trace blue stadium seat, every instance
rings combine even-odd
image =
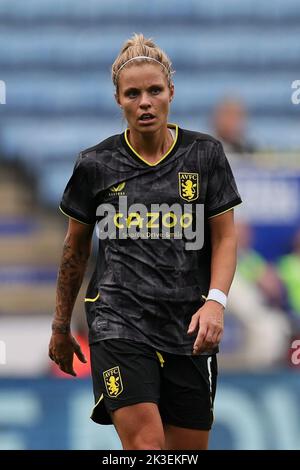
[[[120,112],[113,99],[114,92],[110,77],[110,67],[123,42],[135,31],[154,38],[171,56],[175,70],[176,99],[173,104],[171,119],[182,126],[204,131],[209,130],[211,113],[215,105],[225,96],[241,98],[249,112],[249,130],[252,140],[259,145],[281,149],[300,148],[300,134],[298,130],[298,108],[291,103],[291,83],[299,78],[300,36],[300,0],[266,0],[185,0],[154,0],[147,2],[120,0],[29,0],[22,2],[15,0],[1,0],[0,5],[0,80],[5,80],[7,92],[7,106],[0,106],[1,128],[1,144],[9,156],[18,155],[46,180],[44,163],[48,165],[49,184],[43,196],[49,201],[56,197],[55,182],[61,180],[55,166],[50,170],[50,162],[66,162],[67,167],[81,149],[93,145],[112,134],[122,132],[124,125]]]
[[[101,117],[118,118],[120,112],[114,100],[114,91],[109,74],[95,72],[87,74],[83,72],[72,77],[67,73],[27,73],[16,76],[11,73],[6,76],[9,92],[9,113],[17,117],[21,113],[32,116],[51,116],[55,115],[60,116],[69,115],[75,113]],[[297,108],[291,105],[291,84],[294,78],[293,74],[287,72],[274,75],[272,72],[256,73],[255,82],[253,76],[242,72],[233,74],[228,72],[208,73],[195,72],[192,77],[181,69],[175,77],[176,97],[173,103],[173,108],[176,113],[183,114],[193,114],[206,113],[221,99],[225,96],[239,97],[245,104],[249,111],[254,114],[282,113],[287,115]]]
[[[300,50],[300,44],[299,40],[300,27],[283,26],[278,30],[270,28],[264,31],[259,30],[256,26],[241,27],[237,26],[229,29],[225,23],[222,27],[206,28],[182,28],[179,33],[176,28],[171,26],[167,33],[163,28],[155,28],[156,34],[149,27],[142,30],[147,37],[153,35],[159,44],[167,50],[176,66],[202,67],[204,73],[207,66],[218,66],[220,62],[223,66],[235,64],[236,68],[249,64],[257,68],[263,65],[285,65],[291,63],[297,69]],[[38,66],[42,69],[45,65],[54,66],[75,66],[84,71],[90,65],[99,69],[105,68],[108,73],[112,62],[124,40],[132,34],[131,25],[124,27],[113,28],[109,26],[100,28],[92,27],[85,32],[76,33],[76,27],[37,27],[32,31],[22,28],[15,29],[7,26],[1,28],[0,37],[0,64],[11,66]]]
[[[2,0],[0,4],[0,15],[10,19],[18,17],[24,19],[39,18],[65,18],[70,19],[78,17],[83,20],[96,16],[104,19],[108,16],[131,18],[133,20],[139,18],[158,18],[164,13],[169,18],[196,15],[214,19],[219,18],[243,17],[262,18],[269,20],[274,18],[287,19],[295,16],[295,13],[299,12],[299,2],[295,0],[273,0],[270,8],[270,1],[252,0],[225,0],[212,0],[208,2],[201,0],[189,0],[184,2],[180,0],[152,0],[152,2],[141,2],[137,0],[112,0],[87,0],[83,2],[79,0],[54,0],[50,1],[30,0],[23,2],[16,0]]]
[[[81,150],[94,145],[103,140],[113,133],[120,133],[123,129],[121,118],[113,121],[97,119],[81,119],[76,117],[65,119],[43,119],[33,118],[25,120],[21,118],[8,121],[3,129],[4,145],[10,155],[22,157],[27,165],[31,166],[33,170],[41,168],[37,164],[39,161],[43,166],[43,161],[49,158],[59,162],[73,160]]]

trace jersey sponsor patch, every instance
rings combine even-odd
[[[123,390],[123,385],[119,366],[117,366],[103,372],[103,375],[104,381],[108,396],[114,398],[121,394]]]
[[[197,173],[180,172],[178,173],[179,183],[179,194],[181,198],[185,200],[190,202],[196,200],[199,196],[199,174]]]

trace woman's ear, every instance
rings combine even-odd
[[[118,105],[122,108],[119,98],[117,91],[114,95],[116,101]]]
[[[174,84],[172,83],[169,88],[170,93],[169,102],[171,102],[173,100],[174,96]]]

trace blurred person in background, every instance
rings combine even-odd
[[[267,305],[262,291],[258,289],[256,285],[248,281],[237,271],[231,287],[230,295],[226,312],[226,319],[233,318],[239,323],[240,345],[236,348],[228,353],[220,355],[219,363],[222,368],[246,371],[248,370],[257,371],[274,367],[287,365],[288,353],[291,342],[291,325],[287,316],[283,309],[273,306]]]
[[[222,142],[225,152],[231,154],[250,154],[255,151],[254,146],[249,142],[245,136],[246,120],[247,118],[245,106],[239,100],[232,98],[226,98],[217,104],[216,108],[214,109],[212,121],[213,127],[213,135]]]
[[[300,227],[294,235],[292,245],[293,245],[292,249],[290,253],[281,257],[278,262],[278,272],[281,279],[286,289],[287,293],[289,308],[292,318],[295,323],[295,325],[300,332]]]
[[[236,226],[238,242],[238,259],[237,270],[238,272],[244,280],[256,286],[260,290],[266,304],[280,308],[284,308],[286,305],[285,292],[281,281],[274,266],[266,261],[262,255],[253,248],[254,235],[252,227],[247,222],[237,222]]]
[[[227,353],[220,356],[220,363],[222,367],[229,369],[258,370],[286,364],[291,335],[291,326],[288,318],[284,310],[285,304],[285,298],[283,286],[274,267],[263,258],[253,247],[253,229],[247,222],[237,222],[236,226],[238,242],[238,257],[237,270],[231,288],[227,311],[227,318],[231,317],[238,322],[240,339],[239,346]]]
[[[99,424],[114,424],[124,449],[206,449],[213,418],[213,405],[216,387],[217,369],[216,355],[223,330],[223,314],[236,263],[236,236],[234,228],[233,208],[241,202],[233,176],[220,142],[205,134],[184,130],[168,122],[170,104],[174,96],[171,63],[167,55],[150,40],[135,34],[123,47],[112,67],[116,101],[124,113],[129,128],[122,134],[113,136],[81,153],[62,198],[61,209],[70,219],[57,284],[57,299],[48,356],[66,373],[76,376],[72,365],[74,352],[84,363],[85,358],[78,344],[71,335],[70,324],[73,306],[80,287],[90,251],[92,232],[97,221],[98,236],[106,231],[109,220],[114,220],[114,229],[134,226],[141,230],[146,219],[136,210],[129,213],[120,207],[125,196],[127,207],[134,203],[147,204],[147,211],[154,204],[178,204],[185,214],[186,206],[195,212],[181,226],[203,222],[197,211],[201,203],[204,207],[204,243],[187,250],[185,237],[163,237],[165,214],[158,212],[159,237],[123,237],[118,234],[100,239],[97,265],[88,288],[86,301],[95,402],[92,419]],[[106,204],[106,212],[113,208],[113,218],[101,217],[102,203]],[[168,210],[168,222],[172,215]]]

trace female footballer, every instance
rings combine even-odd
[[[90,281],[85,302],[88,325],[95,404],[91,418],[99,424],[114,424],[124,449],[206,449],[213,420],[213,407],[217,375],[216,355],[223,330],[223,318],[227,297],[236,267],[236,243],[233,208],[241,202],[231,170],[220,142],[208,135],[184,129],[168,121],[170,105],[174,97],[171,62],[166,54],[150,40],[135,34],[122,48],[112,67],[112,77],[115,88],[115,98],[127,121],[127,129],[121,134],[112,136],[80,154],[63,195],[60,209],[70,218],[58,277],[56,306],[48,355],[64,372],[76,376],[72,363],[74,353],[85,363],[85,358],[70,329],[72,311],[84,274],[91,249],[92,236],[95,226],[99,242],[99,250],[94,273]]]

